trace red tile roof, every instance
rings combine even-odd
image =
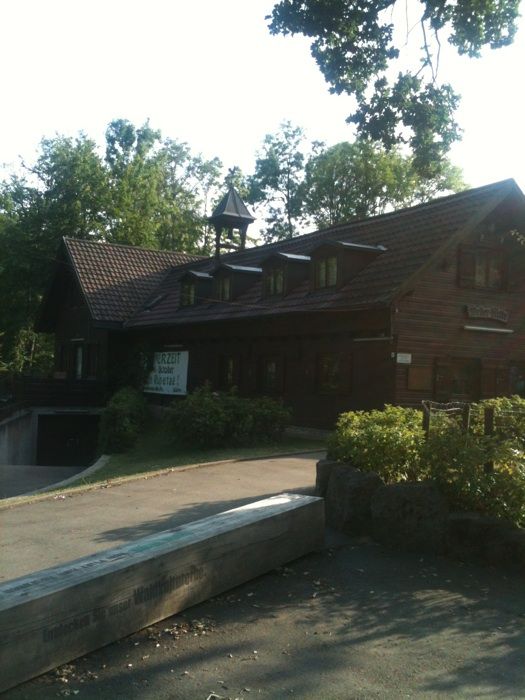
[[[129,327],[162,326],[298,312],[315,311],[330,308],[358,309],[388,305],[402,285],[423,267],[434,255],[478,216],[485,216],[506,197],[513,194],[523,196],[512,179],[459,193],[424,204],[360,221],[340,225],[287,240],[221,256],[220,263],[257,267],[273,253],[283,252],[308,256],[323,241],[342,241],[371,246],[383,245],[386,249],[357,274],[347,285],[337,290],[311,291],[307,280],[284,297],[272,300],[263,297],[261,280],[257,281],[246,293],[231,303],[208,300],[186,307],[180,307],[180,278],[189,268],[213,273],[217,265],[216,261],[209,259],[173,269],[156,288],[154,294],[161,296],[161,300],[146,310],[140,310],[125,324]]]
[[[199,256],[169,251],[163,251],[68,238],[64,238],[64,243],[72,263],[93,319],[97,321],[114,322],[123,322],[144,304],[154,290],[158,287],[166,273],[174,267],[186,263],[201,260]]]

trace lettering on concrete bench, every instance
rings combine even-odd
[[[264,573],[291,560],[322,547],[324,535],[324,504],[322,499],[291,494],[282,494],[169,530],[59,566],[0,584],[0,692],[86,653],[125,636]]]
[[[146,603],[157,597],[166,596],[182,586],[187,585],[204,577],[203,568],[192,566],[189,572],[171,576],[166,579],[160,579],[146,586],[141,586],[135,589],[132,596],[114,603],[108,607],[94,609],[91,614],[76,618],[51,628],[43,628],[42,633],[42,642],[48,642],[93,624],[97,624],[105,619],[125,612],[134,606]]]

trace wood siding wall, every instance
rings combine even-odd
[[[66,379],[75,379],[74,354],[73,339],[83,339],[75,342],[84,346],[84,364],[88,357],[87,349],[90,345],[96,347],[97,356],[96,363],[96,380],[106,380],[107,374],[108,331],[96,328],[91,321],[89,311],[79,289],[77,281],[71,276],[63,291],[63,301],[58,308],[55,331],[55,372],[64,373]],[[62,352],[66,353],[65,357],[61,358]],[[88,371],[84,371],[85,379]]]
[[[270,394],[281,399],[293,410],[293,422],[305,426],[332,427],[340,412],[353,409],[379,407],[393,399],[393,374],[392,345],[390,340],[355,342],[354,335],[367,335],[388,329],[388,311],[357,314],[328,312],[318,316],[310,315],[287,319],[280,318],[232,323],[221,323],[156,332],[153,339],[151,330],[147,336],[157,349],[176,344],[189,351],[188,391],[208,381],[214,388],[221,388],[221,367],[227,357],[235,358],[237,368],[236,383],[242,395],[257,395],[265,393],[261,375],[264,362],[274,358],[278,365],[278,389]],[[338,355],[341,361],[341,385],[338,391],[323,393],[319,385],[319,362],[322,355]]]
[[[516,245],[509,250],[515,270],[509,289],[498,290],[461,288],[458,283],[458,250],[453,250],[426,272],[417,284],[392,307],[392,327],[397,340],[396,352],[412,354],[412,364],[396,364],[395,377],[395,401],[401,405],[420,406],[423,399],[447,399],[436,391],[436,377],[440,366],[462,358],[476,361],[480,372],[479,399],[509,393],[509,372],[511,364],[525,362],[525,274],[518,269],[523,269],[523,249]],[[470,317],[467,311],[468,305],[497,308],[508,312],[508,322]],[[418,390],[409,388],[409,373],[417,379],[414,368],[422,368],[421,378],[431,375],[431,388]],[[464,326],[493,327],[495,332],[464,330]],[[513,330],[510,334],[497,333],[498,328]]]

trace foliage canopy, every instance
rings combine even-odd
[[[192,154],[188,144],[169,139],[162,139],[161,134],[146,124],[136,127],[127,120],[117,119],[108,124],[104,154],[100,152],[95,142],[82,133],[75,137],[58,136],[42,140],[36,162],[30,165],[24,164],[21,172],[0,183],[0,364],[17,371],[36,366],[45,368],[50,352],[49,342],[31,331],[38,304],[52,271],[62,236],[192,252],[209,252],[206,220],[208,201],[220,183],[221,163],[217,158],[207,160]]]
[[[459,98],[449,83],[437,81],[443,36],[461,56],[478,57],[485,46],[495,49],[512,43],[517,29],[516,23],[520,0],[488,0],[481,2],[438,0],[426,0],[401,7],[397,0],[363,0],[358,3],[350,0],[279,0],[268,17],[272,34],[302,34],[312,40],[311,52],[332,92],[353,95],[357,102],[357,107],[347,120],[356,124],[359,134],[382,142],[388,149],[397,143],[408,142],[412,150],[417,171],[425,175],[435,174],[451,145],[460,138],[460,131],[454,117]],[[404,65],[394,78],[396,63],[409,41],[409,34],[417,27],[420,32],[420,61],[408,69]],[[405,14],[406,29],[404,39],[395,29],[393,18],[396,12]]]

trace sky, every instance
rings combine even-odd
[[[237,165],[249,173],[265,134],[275,132],[284,119],[304,128],[309,139],[331,144],[352,139],[353,130],[345,121],[353,106],[350,97],[332,95],[309,52],[309,41],[302,37],[274,37],[269,34],[265,17],[271,12],[272,0],[83,0],[1,0],[0,5],[0,51],[3,102],[0,114],[0,163],[14,164],[34,158],[41,138],[58,134],[74,135],[81,130],[102,144],[106,126],[114,118],[125,118],[138,125],[149,119],[152,127],[161,129],[164,136],[188,142],[194,153],[220,157],[226,168]],[[485,54],[481,60],[458,59],[454,54],[441,60],[440,78],[450,80],[463,99],[457,117],[464,132],[463,140],[451,153],[452,162],[462,167],[468,185],[476,186],[513,176],[525,191],[525,21],[522,17],[514,46]]]

